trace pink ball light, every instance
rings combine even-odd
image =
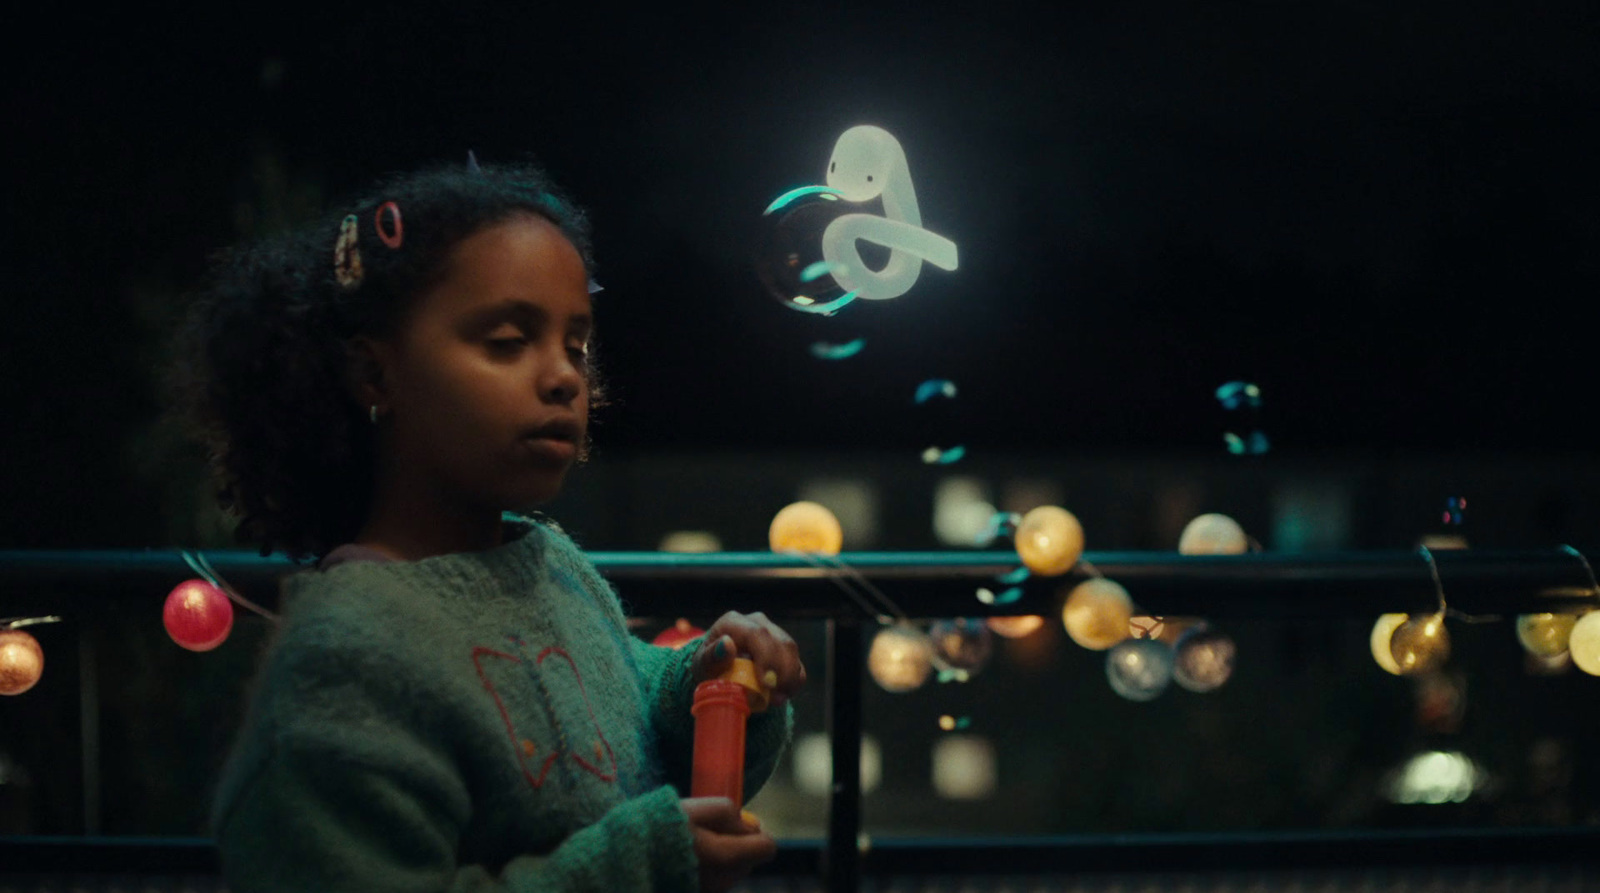
[[[166,630],[175,643],[190,651],[203,652],[216,648],[228,638],[233,624],[234,614],[232,603],[220,589],[205,580],[191,579],[180,584],[169,593],[164,606],[163,620]]]

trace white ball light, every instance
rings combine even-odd
[[[1574,663],[1582,671],[1591,675],[1600,676],[1600,611],[1592,611],[1579,618],[1573,626],[1569,642],[1569,652]]]
[[[920,630],[906,623],[880,629],[874,638],[869,650],[867,661],[869,672],[877,683],[887,691],[897,693],[912,691],[925,683],[932,669],[934,649],[929,637]]]

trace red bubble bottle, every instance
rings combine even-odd
[[[695,719],[691,790],[691,797],[727,797],[737,806],[743,806],[743,782],[747,719],[752,712],[762,712],[768,707],[769,695],[756,678],[753,662],[747,658],[735,658],[732,666],[718,678],[700,683],[696,688],[691,712]]]

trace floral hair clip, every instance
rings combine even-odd
[[[343,219],[335,246],[334,257],[334,271],[337,282],[344,290],[353,290],[360,285],[364,273],[358,245],[358,217],[352,214]]]

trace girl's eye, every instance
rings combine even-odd
[[[503,338],[489,339],[488,344],[498,349],[509,349],[524,346],[529,342],[525,337],[511,337],[509,338]]]
[[[586,364],[589,356],[589,352],[586,346],[580,347],[570,347],[568,350],[570,359],[576,364],[580,366]]]

